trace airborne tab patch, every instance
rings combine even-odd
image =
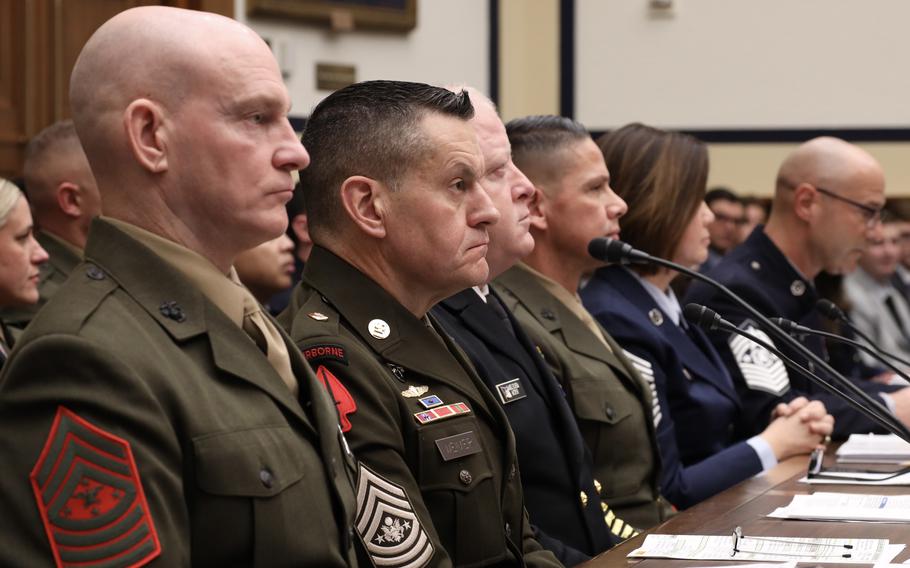
[[[307,347],[302,352],[306,360],[312,364],[317,362],[329,360],[338,362],[347,365],[348,363],[343,346],[335,344],[321,344]]]
[[[30,475],[31,484],[57,566],[76,564],[88,568],[104,566],[142,566],[160,555],[161,548],[128,441],[97,428],[61,405],[58,410],[43,450]]]
[[[788,375],[783,362],[775,355],[751,340],[734,333],[729,340],[730,347],[736,362],[749,389],[762,391],[779,396],[788,390],[790,385]],[[738,327],[748,333],[772,345],[772,340],[765,332],[757,328],[751,320],[746,320]]]
[[[413,509],[407,494],[403,488],[375,473],[361,463],[358,468],[357,491],[357,509],[355,525],[365,544],[368,552],[376,565],[385,567],[418,568],[425,566],[434,555],[434,547]]]

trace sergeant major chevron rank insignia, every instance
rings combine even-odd
[[[379,475],[360,463],[358,467],[357,492],[357,509],[355,524],[374,563],[378,566],[400,568],[419,568],[425,566],[434,555],[434,547],[416,515],[404,489]]]
[[[57,566],[77,565],[88,568],[104,566],[142,566],[159,555],[161,548],[130,448],[126,441],[100,429],[61,406],[57,412],[45,445],[38,461],[30,474],[30,480]]]
[[[732,353],[747,385],[750,389],[763,391],[778,396],[789,390],[789,378],[783,362],[776,356],[763,347],[749,339],[737,334],[733,334],[729,342]],[[773,345],[771,338],[764,332],[757,328],[751,320],[745,320],[739,328],[765,342]]]

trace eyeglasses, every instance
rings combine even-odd
[[[854,545],[846,544],[831,544],[807,542],[803,541],[764,537],[746,537],[743,533],[741,526],[737,526],[732,533],[732,550],[730,556],[734,557],[737,553],[773,556],[814,558],[851,558],[853,553],[845,553],[833,552],[840,549],[851,550]],[[761,550],[761,545],[764,542],[793,545],[794,551],[789,553],[775,551]],[[750,541],[757,541],[757,549],[743,549],[746,539]],[[800,552],[806,547],[812,547],[817,551],[812,553],[806,552]],[[780,546],[775,549],[781,550]],[[828,553],[829,549],[832,553]]]
[[[837,200],[844,202],[860,210],[866,222],[866,227],[870,229],[876,226],[881,220],[882,208],[870,206],[840,195],[834,192],[818,186],[814,186],[818,192]]]
[[[746,219],[741,217],[735,217],[723,214],[724,213],[713,212],[715,222],[722,223],[729,223],[734,224],[738,226],[742,225],[746,223]]]

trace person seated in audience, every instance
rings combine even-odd
[[[286,234],[294,244],[294,272],[291,278],[291,285],[285,289],[275,294],[269,299],[268,308],[273,315],[278,315],[287,308],[295,286],[300,281],[305,263],[313,247],[313,242],[309,235],[307,215],[305,209],[305,199],[304,190],[298,181],[295,187],[292,199],[285,205],[289,222]]]
[[[768,200],[752,196],[747,196],[740,199],[743,205],[743,221],[740,225],[739,229],[738,244],[744,242],[752,232],[756,226],[765,224],[768,216]]]
[[[846,298],[850,305],[848,314],[853,324],[872,339],[877,347],[906,359],[910,359],[910,303],[895,282],[902,252],[900,243],[902,223],[896,219],[892,221],[886,219],[880,228],[872,236],[870,244],[858,261],[858,268],[845,276],[843,284]],[[880,362],[863,352],[859,353],[866,365],[879,366]],[[910,371],[907,365],[901,365],[905,371]]]
[[[7,309],[36,305],[39,300],[38,288],[40,268],[48,259],[48,255],[36,239],[29,204],[20,189],[10,181],[0,177],[0,308]],[[6,328],[6,322],[0,319],[0,366],[5,362],[15,340],[15,336]]]
[[[238,255],[233,263],[240,281],[251,291],[254,296],[268,311],[272,312],[269,301],[276,294],[292,286],[295,267],[294,243],[285,233],[276,238],[261,244]]]
[[[377,566],[558,566],[558,560],[534,539],[525,509],[513,434],[502,408],[462,352],[442,331],[429,311],[438,301],[488,279],[489,228],[501,216],[478,181],[483,175],[483,158],[470,120],[475,113],[468,94],[417,83],[397,81],[366,81],[337,90],[319,103],[309,117],[302,138],[312,157],[312,165],[301,173],[311,237],[315,243],[289,307],[279,318],[337,402],[342,430],[358,460],[357,528]]]
[[[502,405],[514,433],[526,506],[540,542],[564,564],[574,566],[620,542],[623,530],[614,535],[605,521],[610,506],[601,500],[596,487],[591,459],[561,388],[524,330],[504,307],[494,285],[485,284],[466,289],[440,302],[431,311],[443,328],[468,355],[480,376]],[[490,242],[486,258],[490,268],[489,282],[533,250],[534,242],[529,230],[529,207],[535,192],[534,186],[512,161],[510,144],[505,129],[492,102],[474,88],[467,88],[475,109],[471,122],[477,134],[485,166],[479,185],[487,192],[500,214],[500,220],[488,228]],[[634,534],[630,527],[625,534]]]
[[[831,431],[832,420],[821,403],[799,398],[778,410],[779,415],[761,434],[737,443],[735,435],[741,406],[734,384],[722,361],[702,331],[683,320],[680,305],[670,285],[678,272],[650,265],[600,267],[580,294],[585,306],[639,366],[656,394],[654,419],[662,460],[661,492],[677,507],[687,508],[794,455],[812,452]],[[697,267],[708,255],[709,227],[714,215],[703,199],[708,172],[708,157],[706,145],[688,135],[660,130],[640,124],[629,124],[598,139],[610,172],[613,188],[630,209],[623,219],[622,240],[638,249],[692,268]]]
[[[707,259],[702,263],[700,271],[707,272],[719,263],[722,257],[733,249],[740,241],[740,229],[744,220],[744,207],[740,198],[729,189],[722,187],[717,187],[706,193],[704,200],[713,214],[713,219],[708,225],[710,240]]]
[[[823,269],[832,274],[850,272],[865,249],[870,235],[876,231],[885,202],[885,179],[881,166],[867,151],[834,137],[819,137],[801,144],[785,158],[778,171],[771,214],[767,224],[756,228],[746,241],[726,256],[710,275],[767,317],[782,317],[817,330],[821,326],[816,306],[819,296],[812,281]],[[741,398],[743,421],[753,427],[743,435],[752,435],[764,429],[778,404],[801,396],[822,401],[835,419],[834,437],[842,439],[855,432],[883,432],[882,427],[839,397],[796,372],[789,372],[780,359],[738,335],[717,331],[708,334],[732,374]],[[686,295],[686,301],[705,305],[745,331],[758,334],[767,341],[772,341],[752,320],[747,311],[713,287],[701,282],[694,282]],[[886,406],[905,424],[910,424],[910,389],[857,379],[857,385]],[[820,357],[825,357],[824,342],[818,336],[800,335],[798,340]],[[787,346],[777,344],[784,354],[799,361],[806,359]]]
[[[76,133],[72,120],[64,120],[47,127],[30,140],[25,150],[24,175],[28,198],[37,228],[34,236],[49,255],[49,261],[42,265],[39,286],[39,302],[28,306],[5,310],[0,314],[5,322],[20,332],[62,284],[81,260],[91,220],[101,213],[101,199],[89,164]]]
[[[535,186],[535,196],[530,208],[530,231],[536,245],[526,258],[493,280],[505,304],[534,342],[561,386],[592,458],[600,496],[610,507],[606,517],[614,533],[625,537],[637,528],[649,528],[671,516],[672,508],[659,493],[660,457],[652,421],[653,401],[650,388],[613,338],[584,310],[577,292],[582,278],[600,265],[587,253],[588,242],[595,237],[618,236],[626,204],[610,189],[610,178],[601,153],[583,125],[573,120],[556,116],[533,116],[512,120],[506,125],[515,163]]]
[[[274,56],[259,34],[235,20],[210,13],[159,6],[142,6],[117,13],[94,32],[77,57],[69,85],[74,123],[101,193],[105,215],[93,220],[85,246],[85,258],[27,328],[0,375],[0,566],[134,566],[167,567],[210,566],[348,568],[365,556],[365,544],[353,534],[355,460],[339,432],[336,409],[302,356],[236,278],[231,265],[238,254],[283,233],[288,223],[284,208],[293,187],[292,171],[306,167],[310,159],[287,119],[290,99]],[[24,231],[16,243],[30,239]]]

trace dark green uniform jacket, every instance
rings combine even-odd
[[[40,278],[38,286],[39,296],[38,303],[32,306],[25,306],[0,310],[0,317],[12,330],[15,339],[34,317],[37,312],[58,290],[81,259],[75,252],[44,232],[38,231],[35,236],[36,240],[47,252],[50,259],[40,267]]]
[[[0,565],[37,567],[74,562],[86,567],[139,565],[160,566],[328,567],[356,565],[352,543],[354,462],[343,443],[333,405],[287,338],[304,405],[294,397],[250,338],[168,263],[111,224],[94,221],[84,261],[32,323],[12,353],[0,380]]]
[[[279,319],[321,378],[334,393],[346,435],[359,462],[357,527],[376,563],[388,566],[555,566],[560,564],[533,539],[524,509],[513,436],[503,412],[460,351],[353,266],[323,248],[315,247],[288,308]]]
[[[602,486],[602,498],[620,518],[638,528],[646,529],[666,519],[671,513],[671,508],[659,495],[660,458],[652,420],[652,398],[646,384],[615,342],[604,332],[612,353],[570,309],[546,289],[537,275],[519,265],[503,273],[495,282],[507,308],[512,311],[538,346],[557,378],[564,387],[584,438],[593,456],[595,477]]]

